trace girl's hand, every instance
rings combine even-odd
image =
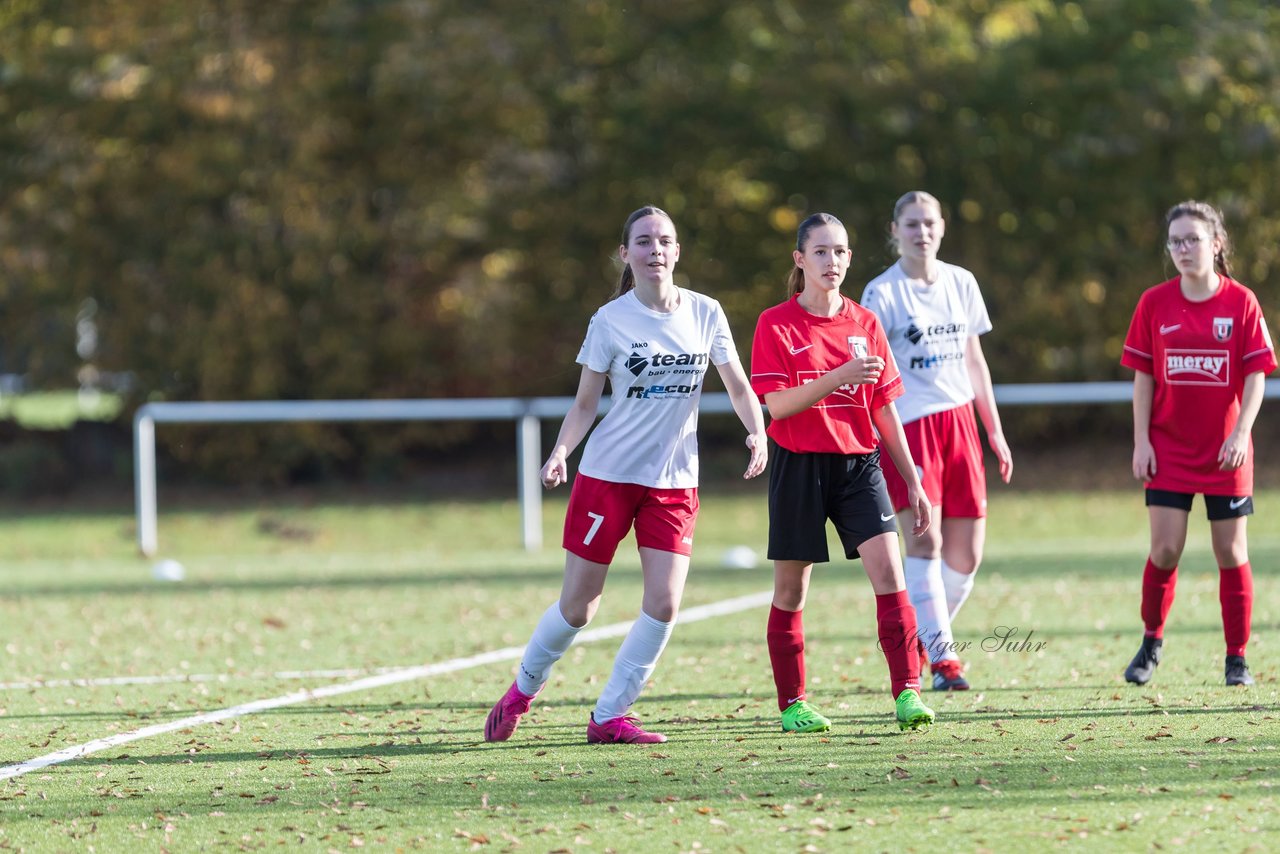
[[[1010,482],[1013,469],[1013,464],[1011,451],[1002,433],[988,436],[990,446],[998,461],[1001,479],[1006,484]]]
[[[1246,462],[1248,451],[1248,435],[1239,436],[1233,431],[1228,437],[1221,448],[1218,457],[1219,466],[1220,470],[1228,471],[1240,468]]]
[[[1154,450],[1149,441],[1135,443],[1132,464],[1133,473],[1135,478],[1149,483],[1157,472],[1157,466]]]
[[[878,356],[853,357],[852,359],[832,371],[841,379],[842,384],[852,385],[872,384],[878,381],[885,369],[885,360]]]
[[[565,449],[561,446],[555,449],[541,470],[540,476],[544,486],[549,489],[557,486],[567,481],[567,466]]]
[[[908,487],[908,500],[914,514],[914,521],[912,533],[914,537],[918,538],[924,534],[930,526],[931,522],[932,509],[931,504],[921,485],[918,483]]]
[[[749,464],[744,475],[744,479],[750,479],[756,477],[764,471],[768,460],[767,441],[764,434],[748,434],[745,442],[750,452]]]

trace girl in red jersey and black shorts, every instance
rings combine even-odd
[[[675,285],[672,273],[681,253],[674,225],[666,212],[651,206],[634,211],[625,222],[619,254],[624,266],[615,296],[593,316],[577,360],[583,366],[577,394],[540,477],[548,489],[568,480],[567,457],[593,426],[606,379],[612,388],[612,406],[588,439],[571,492],[564,525],[565,571],[561,597],[544,612],[531,637],[512,685],[489,713],[485,726],[486,741],[507,741],[550,676],[550,670],[597,611],[609,566],[620,542],[634,525],[644,581],[641,611],[618,651],[611,675],[588,721],[588,743],[654,743],[666,741],[665,735],[644,730],[629,711],[649,679],[672,631],[688,571],[698,507],[697,413],[707,368],[714,365],[748,434],[749,463],[744,477],[755,477],[765,469],[767,454],[763,415],[740,364],[724,312],[716,300]]]
[[[802,614],[813,564],[828,561],[826,521],[833,521],[848,559],[861,559],[876,596],[879,642],[889,668],[897,720],[901,729],[918,729],[932,723],[935,715],[919,698],[920,665],[915,614],[906,593],[894,510],[889,500],[880,465],[880,442],[909,486],[917,536],[929,526],[930,510],[892,401],[902,394],[901,380],[877,318],[839,292],[850,258],[846,229],[832,214],[812,214],[799,227],[787,301],[760,314],[753,341],[751,385],[773,418],[767,433],[774,443],[769,489],[769,556],[775,567],[774,596],[767,627],[767,639],[784,731],[813,732],[829,730],[831,722],[806,701]]]
[[[929,657],[934,690],[968,690],[950,626],[972,588],[985,543],[987,493],[982,448],[974,410],[981,419],[1004,482],[1012,477],[1013,459],[1004,435],[980,338],[992,328],[977,281],[970,271],[942,261],[937,257],[945,226],[938,200],[930,194],[912,190],[895,203],[892,235],[901,259],[867,285],[860,303],[879,317],[903,375],[904,397],[897,403],[907,440],[938,522],[919,537],[907,538],[904,568],[908,592],[916,612],[921,640]],[[892,470],[884,471],[894,509],[903,512],[910,510],[906,483]]]
[[[1166,214],[1167,246],[1179,276],[1145,291],[1139,301],[1124,344],[1122,364],[1135,370],[1133,473],[1145,483],[1151,533],[1151,551],[1144,570],[1141,607],[1146,636],[1124,674],[1127,682],[1147,684],[1161,660],[1163,630],[1174,596],[1178,564],[1185,541],[1194,494],[1204,493],[1214,555],[1220,568],[1219,597],[1226,645],[1225,678],[1227,686],[1253,684],[1244,655],[1251,628],[1253,581],[1247,552],[1246,519],[1253,511],[1253,454],[1251,431],[1263,398],[1265,376],[1278,366],[1273,347],[1256,295],[1231,278],[1228,261],[1230,245],[1220,212],[1204,202],[1188,201],[1176,205]]]

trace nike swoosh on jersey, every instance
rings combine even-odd
[[[792,355],[796,355],[814,346],[813,343],[805,346],[797,348],[791,346],[790,351]]]
[[[894,514],[891,513],[886,515],[884,514],[881,515],[880,518],[882,522],[886,522],[894,518]]]
[[[1177,324],[1166,326],[1161,323],[1159,330],[1161,335],[1166,335],[1181,328],[1182,324]]]
[[[1246,502],[1249,500],[1248,497],[1243,497],[1245,498],[1233,499],[1229,502],[1229,508],[1233,510],[1238,509]]]

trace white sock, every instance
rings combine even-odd
[[[950,618],[954,620],[958,612],[970,594],[972,590],[976,573],[964,574],[953,569],[944,562],[941,569],[942,582],[946,592],[947,605]]]
[[[625,715],[637,699],[652,674],[673,630],[674,622],[660,622],[642,611],[619,648],[610,677],[596,705],[593,716],[596,723],[603,723]]]
[[[907,556],[904,562],[904,568],[907,593],[916,612],[918,638],[924,643],[931,663],[947,660],[957,660],[947,606],[946,593],[941,576],[942,560]]]
[[[582,627],[574,627],[567,622],[561,613],[558,600],[546,610],[535,628],[527,646],[516,677],[517,688],[524,694],[532,696],[544,686],[549,677],[551,668],[565,653]]]

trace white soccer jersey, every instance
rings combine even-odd
[[[606,481],[637,484],[658,488],[690,488],[698,486],[698,459],[696,433],[699,399],[709,365],[722,365],[738,358],[724,311],[715,299],[681,288],[678,308],[669,314],[648,309],[631,291],[601,307],[593,317],[576,362],[592,370],[608,374],[612,393],[612,407],[588,438],[579,467],[581,473]]]
[[[908,423],[935,412],[948,410],[972,401],[975,396],[965,360],[969,336],[986,334],[992,328],[985,305],[974,275],[963,268],[942,262],[939,278],[931,285],[909,277],[898,262],[870,282],[865,289],[861,304],[876,314],[882,323],[903,380],[904,394],[896,403],[902,423]]]

